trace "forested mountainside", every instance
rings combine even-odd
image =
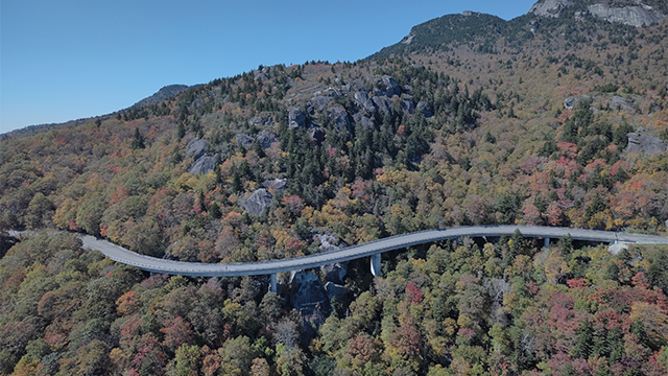
[[[508,22],[486,14],[450,15],[415,27],[404,41],[358,62],[308,62],[302,65],[265,67],[191,88],[161,102],[130,108],[110,118],[0,142],[0,230],[60,228],[100,236],[144,254],[186,261],[241,262],[294,257],[423,229],[476,224],[529,224],[665,234],[668,217],[668,66],[665,55],[668,24],[665,20],[642,27],[607,22],[580,2],[540,1],[543,8]],[[267,278],[192,279],[147,275],[82,249],[74,235],[42,236],[15,244],[4,238],[0,266],[0,374],[201,374],[520,375],[664,375],[668,369],[668,302],[668,258],[665,247],[632,247],[617,254],[564,239],[547,250],[517,234],[494,243],[468,240],[414,248],[384,256],[384,278],[371,278],[365,261],[351,262],[338,278],[321,271],[311,284],[320,289],[305,299],[295,299],[299,286],[284,279],[279,295],[266,293]],[[666,13],[659,1],[652,10]],[[605,6],[632,6],[611,2]]]

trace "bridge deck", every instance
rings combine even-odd
[[[415,245],[462,237],[494,237],[513,234],[518,228],[525,237],[550,238],[560,238],[569,234],[574,240],[581,240],[606,243],[621,242],[644,244],[668,244],[668,238],[646,235],[566,228],[523,226],[476,226],[472,227],[462,227],[423,231],[386,238],[355,246],[344,248],[338,251],[290,259],[261,262],[220,264],[180,262],[155,258],[138,254],[112,243],[89,236],[82,236],[84,247],[98,250],[113,260],[148,271],[157,273],[176,274],[188,276],[225,277],[251,275],[262,275],[314,268],[339,262],[349,261]]]

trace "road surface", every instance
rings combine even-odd
[[[289,259],[260,262],[220,264],[182,262],[162,259],[141,255],[109,242],[87,235],[81,235],[84,247],[101,251],[104,255],[117,262],[133,266],[150,272],[197,277],[226,277],[251,275],[269,275],[284,272],[309,269],[370,256],[375,256],[381,253],[415,245],[462,237],[498,237],[502,235],[512,235],[518,228],[525,237],[546,238],[556,239],[569,235],[575,240],[580,240],[605,243],[668,244],[668,238],[646,235],[567,228],[523,226],[472,226],[423,231],[395,236],[341,249],[337,251]]]

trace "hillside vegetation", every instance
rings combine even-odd
[[[407,39],[359,62],[307,62],[303,65],[266,67],[190,88],[163,101],[129,109],[96,121],[0,142],[0,230],[58,228],[104,237],[140,253],[185,261],[238,262],[280,259],[322,252],[329,244],[342,247],[417,230],[464,225],[507,224],[545,225],[665,234],[668,217],[668,106],[667,21],[644,28],[609,23],[585,14],[577,20],[575,7],[552,19],[529,14],[508,22],[483,14],[446,16],[415,27]],[[666,247],[636,247],[611,256],[604,247],[588,247],[565,239],[547,250],[517,234],[493,244],[469,239],[396,252],[385,260],[383,278],[372,279],[362,261],[350,264],[344,294],[310,313],[292,309],[286,275],[282,295],[266,293],[267,278],[192,279],[147,275],[82,249],[73,235],[41,236],[15,244],[3,241],[0,277],[0,374],[152,374],[475,375],[664,375],[668,370],[667,269]]]

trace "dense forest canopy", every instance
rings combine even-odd
[[[103,237],[143,254],[185,261],[240,262],[290,258],[419,230],[463,225],[526,224],[665,234],[668,217],[668,65],[665,58],[667,22],[640,28],[584,17],[578,19],[567,12],[557,19],[529,15],[507,22],[488,15],[446,16],[415,28],[412,39],[359,62],[311,62],[290,66],[270,66],[195,86],[159,102],[131,108],[87,123],[0,140],[0,233],[13,229],[58,229]],[[327,299],[300,301],[289,275],[282,275],[279,294],[267,293],[267,277],[208,279],[148,275],[85,250],[74,234],[42,235],[19,241],[3,236],[0,248],[0,374],[237,375],[665,375],[668,371],[668,259],[666,246],[636,246],[611,255],[607,248],[563,239],[546,249],[519,233],[496,240],[462,239],[396,251],[383,256],[383,277],[373,279],[366,260],[350,262],[343,280],[334,281],[322,270],[307,273]],[[455,27],[462,32],[444,35],[442,27]]]

